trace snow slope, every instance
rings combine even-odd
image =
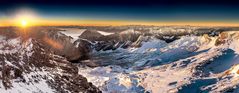
[[[113,33],[103,31],[96,31],[105,36],[110,35],[115,33]]]
[[[82,68],[78,71],[95,85],[99,87],[102,91],[107,93],[114,92],[120,92],[127,93],[125,92],[137,93],[141,92],[162,93],[188,93],[209,92],[214,93],[230,91],[239,92],[237,86],[239,85],[238,80],[238,66],[238,54],[239,32],[225,32],[215,37],[211,37],[207,35],[199,36],[184,36],[177,40],[168,44],[156,39],[153,39],[143,43],[142,47],[137,48],[119,49],[115,51],[102,51],[94,54],[99,58],[106,59],[104,60],[110,59],[111,63],[118,62],[122,62],[125,64],[129,64],[131,65],[124,66],[117,64],[113,64],[105,67],[87,68]]]

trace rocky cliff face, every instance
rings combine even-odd
[[[75,44],[71,43],[71,38],[59,33],[55,32],[51,31],[53,32],[47,32],[45,37],[43,38],[43,42],[53,51],[54,51],[55,54],[60,55],[65,57],[70,61],[72,60],[76,60],[80,58],[82,54],[78,48],[73,45]]]
[[[8,36],[2,34],[0,40],[0,82],[1,80],[0,87],[0,91],[3,92],[51,92],[68,93],[66,92],[77,93],[81,92],[88,93],[100,93],[100,90],[90,83],[88,82],[86,78],[78,74],[78,69],[77,65],[73,65],[72,63],[68,61],[67,57],[65,58],[56,54],[61,54],[66,55],[71,58],[67,53],[72,54],[68,44],[68,39],[57,37],[51,36],[51,34],[48,34],[52,40],[56,40],[56,42],[61,42],[65,47],[69,48],[68,51],[64,50],[65,51],[57,50],[52,49],[56,46],[52,46],[49,42],[44,42],[44,39],[40,39],[40,35],[38,38],[31,38],[32,36],[27,39],[23,41],[21,37],[14,38],[16,37],[7,38]],[[51,45],[46,45],[49,43]]]
[[[37,28],[39,29],[34,29],[33,32],[29,33],[31,37],[36,39],[40,42],[44,44],[44,46],[50,49],[54,54],[62,56],[67,58],[68,61],[73,61],[75,62],[79,60],[79,61],[83,59],[88,58],[88,54],[90,50],[89,48],[91,47],[91,43],[87,42],[89,41],[82,40],[78,40],[74,41],[72,37],[68,36],[67,36],[64,34],[59,32],[59,29],[51,28]]]

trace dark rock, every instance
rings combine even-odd
[[[122,43],[118,42],[116,43],[115,43],[112,49],[112,50],[116,50],[117,49],[122,45],[120,44]]]
[[[129,47],[132,43],[131,41],[127,41],[125,42],[121,45],[122,46],[120,47],[125,49]]]
[[[216,40],[215,45],[217,46],[225,43],[227,38],[228,38],[229,34],[228,36],[228,33],[220,33],[218,38]]]

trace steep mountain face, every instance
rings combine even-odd
[[[54,54],[59,55],[65,57],[69,61],[75,62],[88,58],[88,54],[91,50],[91,43],[86,40],[79,39],[79,40],[74,37],[71,37],[66,35],[61,32],[59,32],[59,29],[54,28],[50,28],[45,27],[41,28],[37,28],[29,29],[29,34],[28,32],[29,37],[34,38],[40,42],[40,43],[44,44],[44,46],[50,49]],[[78,36],[77,37],[78,39]]]
[[[48,32],[47,34],[48,36],[44,38],[46,44],[50,46],[51,50],[53,50],[55,54],[60,55],[67,58],[68,61],[73,61],[71,62],[86,59],[88,58],[88,54],[91,50],[91,43],[87,42],[89,41],[82,40],[80,39],[73,42],[71,37],[69,37],[61,33],[55,32]]]
[[[71,62],[67,61],[68,59],[64,57],[57,55],[56,50],[52,50],[55,46],[49,47],[52,45],[43,39],[35,38],[29,38],[23,41],[22,37],[12,38],[7,38],[7,36],[1,35],[0,36],[0,81],[1,81],[0,86],[0,90],[2,93],[11,92],[15,93],[20,92],[28,93],[37,92],[45,92],[49,93],[53,92],[68,93],[66,92],[75,93],[83,92],[86,93],[100,93],[100,90],[91,83],[87,82],[86,78],[78,74],[78,69],[77,65],[73,65]],[[65,39],[61,38],[62,44],[66,44],[64,40]],[[54,39],[54,37],[50,37]],[[60,38],[55,38],[58,39]],[[63,46],[66,47],[68,46]]]
[[[78,36],[81,38],[82,38],[92,41],[99,40],[99,38],[103,36],[103,35],[98,32],[95,30],[88,30],[84,31],[81,35]]]

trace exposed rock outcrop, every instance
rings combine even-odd
[[[50,49],[46,47],[44,43],[40,43],[35,39],[31,39],[31,38],[24,42],[21,42],[20,38],[13,38],[15,39],[0,40],[0,45],[4,47],[0,47],[0,71],[1,73],[0,78],[1,82],[0,86],[3,90],[1,91],[6,91],[39,92],[58,92],[63,93],[67,92],[76,93],[82,92],[87,93],[100,93],[100,90],[93,85],[87,81],[87,79],[82,76],[78,74],[78,70],[77,65],[72,64],[63,57],[53,54]],[[31,89],[26,89],[31,86]]]

